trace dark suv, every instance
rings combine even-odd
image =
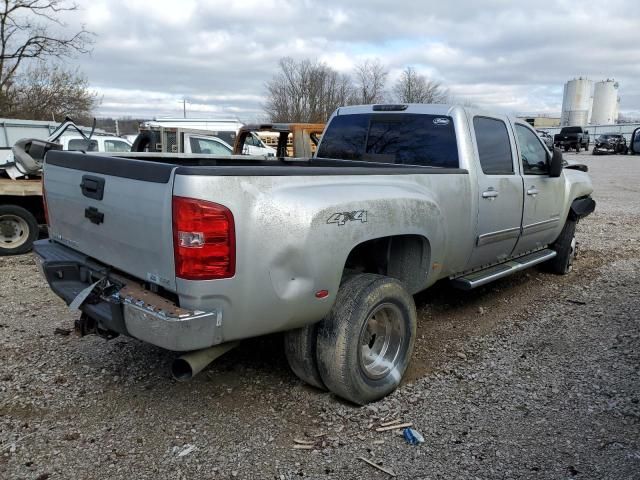
[[[593,151],[593,155],[604,154],[618,154],[616,153],[626,154],[628,150],[626,139],[622,134],[610,133],[599,135],[596,141]]]

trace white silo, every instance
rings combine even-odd
[[[588,124],[592,103],[592,98],[591,94],[593,86],[593,82],[588,79],[580,77],[580,78],[571,80],[566,83],[564,87],[563,104],[562,108],[561,121],[561,126],[584,126]]]
[[[596,82],[594,91],[592,117],[590,123],[595,125],[604,124],[616,124],[618,115],[618,101],[619,103],[618,90],[619,84],[612,79]]]

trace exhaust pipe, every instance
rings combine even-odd
[[[190,352],[180,356],[174,360],[171,369],[173,378],[178,381],[188,381],[201,371],[214,360],[238,345],[241,342],[231,342],[214,346],[203,349]]]

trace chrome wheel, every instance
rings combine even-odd
[[[19,247],[26,243],[29,237],[29,226],[25,220],[17,215],[8,214],[0,216],[0,244],[4,248],[11,249]]]
[[[406,335],[406,329],[400,309],[395,304],[385,303],[376,307],[366,320],[360,335],[360,348],[359,363],[366,376],[374,380],[383,378],[396,368],[401,359],[402,350]]]

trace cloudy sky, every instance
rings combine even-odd
[[[564,81],[581,75],[596,80],[615,78],[620,84],[621,112],[640,117],[640,9],[636,0],[527,2],[498,1],[352,0],[347,2],[298,0],[78,0],[81,11],[67,19],[70,26],[82,23],[96,35],[92,54],[75,60],[102,98],[99,116],[137,116],[182,115],[182,98],[187,98],[188,115],[233,114],[248,122],[261,117],[266,83],[277,70],[278,60],[284,56],[322,60],[335,69],[347,73],[358,63],[366,59],[378,59],[389,68],[389,88],[407,64],[446,85],[454,95],[481,106],[508,112],[560,112]]]

